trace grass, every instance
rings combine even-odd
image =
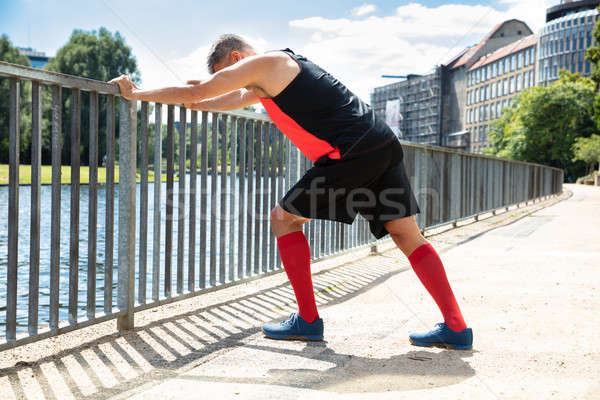
[[[26,185],[31,184],[31,165],[20,165],[19,172],[19,184]],[[52,167],[49,165],[43,165],[41,169],[41,184],[52,184]],[[7,185],[9,182],[9,168],[8,164],[0,164],[0,185]],[[61,180],[63,184],[71,184],[71,166],[61,166]],[[80,184],[89,184],[89,166],[80,166]],[[106,184],[106,167],[98,167],[97,175],[99,184]],[[119,180],[119,168],[117,164],[114,171],[115,181],[117,184]],[[150,169],[148,172],[148,182],[154,182],[154,172]],[[141,176],[138,170],[136,177],[136,181],[141,182]],[[166,174],[163,173],[161,177],[162,182],[166,181]],[[176,176],[173,180],[177,180]]]

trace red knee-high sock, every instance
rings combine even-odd
[[[314,294],[310,268],[310,249],[307,239],[302,231],[297,231],[282,236],[277,239],[278,248],[284,268],[294,291],[298,305],[300,316],[306,321],[310,323],[314,322],[319,316],[317,310]]]
[[[422,245],[412,252],[408,258],[415,272],[422,283],[436,302],[443,315],[446,325],[451,329],[458,332],[467,327],[448,281],[442,262],[434,248],[428,243]]]

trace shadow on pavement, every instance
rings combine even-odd
[[[295,355],[335,365],[322,371],[307,369],[269,369],[267,377],[262,379],[232,378],[234,382],[259,383],[341,391],[367,391],[400,390],[419,386],[428,387],[453,384],[474,374],[473,369],[461,359],[470,353],[414,351],[384,359],[359,357],[351,354],[339,354],[327,347],[327,343],[308,343],[302,351],[273,348],[267,338],[264,345],[254,346],[248,338],[259,333],[261,324],[287,315],[296,309],[293,291],[287,283],[210,306],[151,322],[123,335],[113,334],[32,362],[17,362],[13,367],[0,369],[0,390],[2,398],[89,399],[102,399],[114,396],[126,398],[138,389],[149,389],[171,378],[213,381],[227,381],[227,377],[194,376],[187,373],[235,349],[247,348],[251,351],[276,351],[286,356]],[[381,262],[365,265],[359,261],[313,275],[318,304],[322,307],[343,302],[358,295],[408,269],[407,264],[388,257],[379,257]]]

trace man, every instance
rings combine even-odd
[[[211,77],[204,81],[188,81],[188,85],[150,90],[141,90],[125,75],[111,81],[119,84],[122,96],[128,99],[169,103],[184,103],[187,108],[198,110],[226,110],[237,109],[261,102],[274,123],[314,164],[271,212],[271,228],[277,239],[278,250],[298,303],[299,312],[279,324],[265,324],[262,328],[267,338],[280,339],[323,340],[323,324],[316,307],[310,270],[310,249],[301,226],[312,218],[333,220],[351,224],[358,212],[369,221],[371,231],[377,239],[390,234],[395,243],[408,258],[417,275],[436,302],[444,317],[444,323],[439,323],[431,332],[409,335],[410,343],[419,346],[442,346],[457,349],[472,349],[472,330],[467,327],[446,277],[444,267],[436,252],[421,234],[414,217],[419,210],[402,162],[403,152],[399,141],[389,127],[363,102],[337,80],[312,62],[288,49],[259,54],[238,35],[223,35],[213,44],[208,57],[208,67]]]

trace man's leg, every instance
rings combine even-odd
[[[461,312],[448,281],[443,265],[437,253],[421,234],[414,216],[389,221],[384,225],[399,248],[408,258],[416,274],[435,301],[443,315],[447,327],[454,332],[461,332],[467,328]]]
[[[281,206],[277,205],[271,212],[271,228],[277,239],[277,245],[284,268],[294,291],[298,305],[300,316],[307,322],[311,323],[318,318],[318,314],[314,294],[310,266],[310,250],[308,242],[302,230],[302,225],[311,219],[298,216],[285,211]]]
[[[263,325],[262,329],[266,336],[273,339],[323,340],[323,321],[318,315],[314,294],[310,266],[310,251],[308,243],[302,231],[302,225],[310,220],[287,212],[278,206],[271,212],[271,223],[272,229],[277,238],[278,249],[287,275],[295,294],[299,309],[299,313],[294,313],[286,320],[280,323]]]

